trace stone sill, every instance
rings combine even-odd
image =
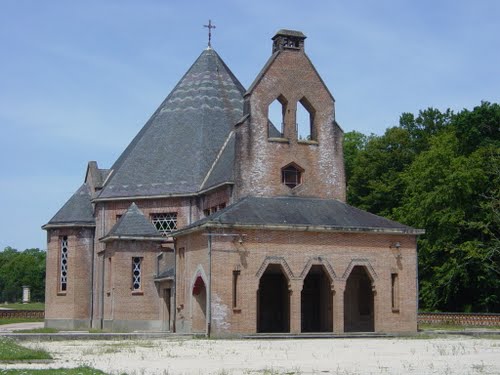
[[[314,140],[298,140],[297,142],[298,144],[313,145],[317,145],[315,146],[319,145],[319,142]]]
[[[289,139],[287,138],[275,137],[271,137],[267,139],[269,140],[267,141],[271,142],[284,143],[290,143]]]

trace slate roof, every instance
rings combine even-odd
[[[174,269],[175,268],[171,267],[164,270],[158,274],[155,278],[155,280],[166,279],[173,279],[174,277]]]
[[[42,227],[43,228],[62,226],[95,226],[95,220],[93,214],[93,208],[91,202],[91,194],[88,186],[85,182],[69,199],[47,224]]]
[[[100,240],[105,241],[115,239],[138,239],[138,238],[163,240],[164,238],[153,225],[144,215],[134,202],[128,207],[128,209],[116,223],[105,237]]]
[[[282,227],[296,227],[302,230],[312,230],[320,228],[325,230],[348,231],[361,231],[418,234],[423,234],[422,230],[416,229],[367,212],[348,205],[340,201],[316,198],[292,197],[246,197],[216,213],[174,233],[175,236],[202,226],[248,226],[277,228]]]
[[[204,50],[188,71],[113,165],[111,175],[97,198],[102,199],[141,196],[155,196],[196,193],[200,190],[220,150],[237,121],[242,117],[244,88],[215,51],[209,48]],[[226,176],[231,176],[232,171],[225,171]]]

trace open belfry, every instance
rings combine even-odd
[[[95,161],[89,162],[83,184],[43,228],[48,232],[45,326],[66,329],[98,328],[113,331],[160,331],[203,333],[219,336],[267,333],[413,332],[417,330],[417,263],[416,240],[421,231],[347,205],[342,141],[343,133],[335,118],[335,100],[305,52],[305,36],[301,31],[279,30],[272,39],[272,54],[247,91],[211,46],[204,50],[110,169],[100,169]]]

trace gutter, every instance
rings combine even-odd
[[[200,231],[207,228],[236,229],[257,230],[262,229],[269,230],[292,231],[317,232],[353,233],[389,234],[397,235],[404,234],[418,235],[425,234],[425,230],[421,229],[407,228],[390,228],[368,227],[343,227],[321,226],[307,225],[279,224],[273,224],[269,225],[265,224],[246,224],[240,223],[228,224],[224,224],[212,221],[209,221],[201,225],[174,232],[172,236],[184,235]]]

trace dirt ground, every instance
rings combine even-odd
[[[41,347],[51,352],[55,360],[48,364],[0,364],[0,368],[45,368],[74,367],[86,365],[99,369],[111,374],[219,374],[340,374],[344,375],[393,374],[500,374],[500,335],[495,338],[475,338],[464,336],[404,338],[366,339],[306,339],[284,340],[230,340],[172,339],[117,341],[69,341],[30,343],[22,343],[31,347]]]

